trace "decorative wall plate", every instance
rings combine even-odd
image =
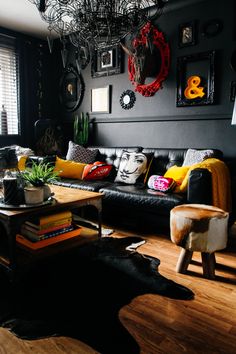
[[[127,90],[123,92],[120,97],[120,103],[123,109],[131,109],[133,107],[136,100],[136,97],[134,92],[130,90]]]

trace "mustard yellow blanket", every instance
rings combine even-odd
[[[229,212],[231,211],[231,183],[230,174],[228,168],[224,162],[215,158],[209,158],[201,162],[190,166],[188,171],[183,181],[180,186],[177,187],[180,192],[184,192],[187,190],[188,178],[190,173],[193,169],[200,168],[206,168],[211,172],[212,176],[212,192],[213,202],[212,200],[213,205],[222,209]]]

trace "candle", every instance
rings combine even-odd
[[[13,205],[17,203],[18,187],[17,182],[17,178],[15,177],[5,176],[3,179],[3,187],[4,203],[7,204],[13,204]]]

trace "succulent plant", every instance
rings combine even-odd
[[[78,115],[77,115],[74,120],[74,142],[77,144],[82,145],[86,145],[88,141],[89,129],[89,114],[87,113],[81,112],[80,118]]]

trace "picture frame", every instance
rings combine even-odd
[[[104,76],[115,75],[121,73],[123,70],[123,53],[119,44],[111,46],[106,46],[93,51],[91,63],[91,74],[92,78],[96,78]]]
[[[95,88],[91,89],[91,113],[110,113],[110,97],[111,85],[106,85],[108,86],[97,88]]]
[[[179,57],[177,60],[177,93],[176,106],[179,107],[187,106],[208,105],[215,103],[215,61],[216,51],[208,51],[204,52],[195,54]],[[198,96],[190,99],[185,96],[185,90],[188,85],[188,79],[194,76],[200,77],[201,83],[196,87],[203,88],[204,95],[202,97]]]
[[[77,109],[81,103],[83,98],[84,92],[84,87],[85,89],[84,82],[82,76],[81,76],[73,65],[69,65],[63,73],[63,74],[60,81],[60,93],[59,97],[61,103],[67,111],[73,111]]]
[[[191,46],[196,44],[196,20],[188,22],[179,25],[178,38],[178,42],[179,48],[185,47],[187,46]]]

